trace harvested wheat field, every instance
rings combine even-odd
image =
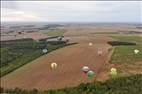
[[[35,40],[38,40],[43,38],[47,38],[48,36],[40,32],[37,32],[27,33],[26,32],[21,34],[5,35],[1,35],[1,40],[4,41],[13,40],[27,38],[31,38]]]
[[[103,35],[95,35],[90,33],[94,31],[91,31],[87,33],[80,30],[71,30],[69,29],[65,34],[65,36],[70,37],[70,41],[75,42],[79,43],[78,44],[62,48],[58,50],[56,50],[50,53],[39,58],[28,64],[5,76],[1,78],[1,83],[2,87],[7,88],[13,88],[17,87],[25,89],[31,89],[35,88],[40,90],[60,88],[76,86],[82,83],[92,82],[101,77],[102,80],[102,76],[98,76],[101,70],[105,65],[109,57],[110,52],[109,54],[108,49],[112,47],[106,43],[108,42],[106,41],[112,40],[111,38]],[[84,66],[89,66],[90,69],[94,71],[95,76],[93,78],[89,78],[86,74],[82,72],[82,67]],[[50,65],[52,62],[56,62],[58,65],[57,69],[52,69],[51,70]],[[103,54],[99,57],[97,53],[98,49],[102,50]],[[88,45],[89,42],[93,43],[92,47]],[[103,79],[107,79],[104,76]],[[74,33],[77,32],[76,36]]]

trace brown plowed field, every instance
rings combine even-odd
[[[78,44],[62,48],[58,50],[52,52],[39,58],[28,64],[5,76],[1,78],[1,83],[2,87],[9,88],[13,88],[18,87],[26,89],[31,89],[36,88],[42,90],[43,90],[68,87],[79,85],[81,83],[93,82],[95,80],[103,76],[98,76],[101,70],[104,66],[106,62],[108,59],[109,54],[108,50],[111,46],[106,43],[108,40],[112,40],[112,39],[106,36],[102,35],[93,35],[89,33],[84,33],[80,31],[75,31],[78,32],[78,35],[73,35],[72,33],[76,32],[74,31],[70,31],[65,34],[65,36],[70,37],[70,40],[74,42],[78,42]],[[87,77],[87,75],[83,73],[81,69],[82,69],[83,66],[89,66],[91,70],[95,71],[95,77],[91,78]],[[52,70],[49,65],[53,62],[57,62],[58,66],[56,70]],[[97,52],[99,48],[103,51],[103,55],[98,57]],[[90,41],[94,44],[91,46],[87,45]],[[99,79],[102,79],[106,79],[104,77]],[[79,32],[80,34],[82,36],[79,36]]]

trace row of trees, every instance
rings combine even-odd
[[[136,43],[132,42],[120,41],[110,41],[107,43],[113,46],[117,46],[126,45],[136,45]]]

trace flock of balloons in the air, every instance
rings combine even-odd
[[[84,66],[83,65],[82,70],[86,75],[87,73],[87,76],[91,78],[94,77],[94,72],[91,70],[90,69],[88,66]],[[111,76],[113,77],[117,77],[118,73],[116,68],[111,68],[110,73]],[[53,64],[52,62],[50,66],[51,68],[52,69],[56,69],[58,65],[56,64],[58,63],[53,62]],[[45,54],[48,53],[48,49],[46,48],[41,51]],[[134,54],[138,54],[140,51],[138,49],[134,49]],[[99,49],[97,53],[100,57],[102,55],[102,51],[100,50]],[[94,43],[89,43],[89,46],[92,46],[93,44]]]

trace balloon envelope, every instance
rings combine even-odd
[[[96,53],[99,55],[102,55],[103,52],[100,50]]]
[[[111,72],[110,73],[113,78],[117,77],[118,73],[117,74],[117,69],[115,68],[111,68]]]
[[[90,42],[89,45],[90,46],[92,46],[94,44]]]
[[[51,63],[51,67],[52,69],[56,69],[57,67],[57,63]]]
[[[41,50],[44,52],[42,53],[47,53],[49,51],[46,49]]]
[[[85,66],[82,68],[82,71],[86,73],[90,70],[89,67]]]
[[[92,71],[88,71],[87,73],[88,77],[93,77],[94,76],[94,72]]]
[[[139,52],[139,50],[135,49],[134,52],[136,54],[140,53]]]
[[[114,72],[118,70],[115,68],[111,68],[111,72]]]

